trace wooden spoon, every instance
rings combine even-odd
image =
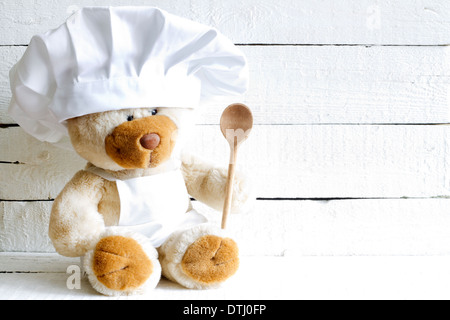
[[[229,143],[230,147],[230,158],[227,183],[226,188],[226,194],[222,219],[222,229],[226,228],[227,221],[231,206],[234,183],[235,172],[237,156],[237,153],[240,146],[248,137],[253,127],[253,116],[251,110],[243,104],[233,104],[226,108],[221,117],[220,125],[222,133]]]

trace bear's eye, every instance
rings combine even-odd
[[[130,115],[127,117],[127,121],[133,121],[134,120],[134,116],[132,115]]]
[[[157,109],[153,109],[151,112],[154,117],[158,112],[158,110]]]

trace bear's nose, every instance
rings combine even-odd
[[[161,142],[160,137],[158,134],[154,133],[144,135],[140,140],[140,143],[145,149],[152,150],[156,149],[160,143]]]

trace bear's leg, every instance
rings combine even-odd
[[[159,248],[160,260],[164,276],[188,288],[197,289],[207,289],[217,287],[235,274],[239,266],[239,259],[238,246],[232,239],[228,238],[220,228],[207,224],[202,224],[186,230],[177,231]]]
[[[160,279],[161,273],[161,267],[158,258],[158,254],[156,250],[146,238],[140,234],[127,232],[119,228],[109,228],[102,236],[95,249],[89,252],[84,259],[84,268],[94,289],[103,294],[112,296],[140,294],[155,288]]]

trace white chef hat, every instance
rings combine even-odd
[[[230,40],[213,28],[175,16],[156,8],[144,7],[91,7],[82,9],[69,18],[66,23],[54,30],[33,37],[23,57],[10,72],[12,95],[9,113],[24,130],[42,141],[57,142],[67,133],[65,120],[87,114],[129,108],[172,107],[195,108],[204,97],[243,94],[248,87],[248,70],[245,56]]]

